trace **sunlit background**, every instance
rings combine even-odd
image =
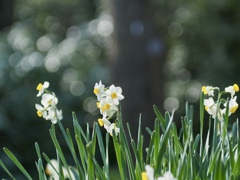
[[[88,123],[92,125],[99,115],[93,90],[94,83],[100,80],[107,85],[113,84],[123,86],[123,93],[126,97],[123,103],[123,107],[127,107],[124,116],[128,121],[137,122],[139,113],[143,113],[144,121],[151,127],[152,121],[148,122],[148,118],[155,117],[148,112],[143,112],[146,106],[152,108],[152,104],[157,104],[161,111],[169,111],[176,110],[176,116],[181,116],[184,112],[184,105],[186,101],[195,106],[197,115],[199,95],[202,85],[210,85],[224,87],[236,83],[240,84],[239,68],[240,64],[240,32],[239,12],[240,1],[212,0],[205,2],[200,0],[192,1],[177,1],[155,0],[144,2],[133,0],[129,2],[86,0],[47,0],[1,0],[0,6],[0,146],[9,148],[35,177],[37,172],[34,163],[37,159],[34,143],[38,142],[42,151],[55,159],[55,152],[48,131],[51,124],[36,116],[35,104],[41,100],[36,97],[36,87],[39,82],[50,81],[50,90],[54,91],[59,99],[59,109],[63,110],[63,124],[71,129],[72,125],[72,111],[76,112],[79,122],[84,126]],[[21,177],[20,173],[7,158],[3,151],[0,151],[0,157],[6,164],[14,175]],[[5,174],[0,170],[1,178],[6,178]],[[63,148],[68,152],[62,138]]]

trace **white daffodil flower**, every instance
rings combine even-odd
[[[104,127],[108,133],[110,133],[111,136],[113,132],[113,129],[116,135],[117,136],[120,131],[120,128],[117,127],[115,123],[113,123],[109,125],[105,124],[104,123]]]
[[[227,92],[231,93],[231,97],[232,97],[236,94],[234,93],[239,91],[239,88],[237,84],[234,84],[234,85],[226,87],[225,90],[225,92]]]
[[[211,86],[204,86],[203,85],[202,90],[206,96],[207,93],[209,96],[214,96],[214,90],[215,88]]]
[[[46,93],[45,92],[42,96],[41,104],[45,107],[43,108],[46,108],[50,106],[56,105],[58,102],[58,98],[51,94]]]
[[[142,180],[178,180],[172,175],[171,171],[170,173],[169,171],[164,173],[163,176],[157,177],[159,178],[154,178],[154,168],[149,165],[145,165],[145,170],[147,171],[143,172],[142,173]]]
[[[40,117],[46,118],[47,115],[47,111],[44,109],[45,108],[38,104],[35,104],[35,108],[37,109],[37,115]]]
[[[52,163],[50,164],[51,163],[47,163],[45,170],[47,175],[49,176],[49,180],[53,179],[58,180],[59,180],[59,176],[57,172],[58,172],[58,164],[57,160],[53,159],[49,161]]]
[[[222,109],[217,107],[217,105],[214,101],[212,97],[209,98],[204,100],[205,109],[213,118],[214,119],[218,118],[218,120],[222,121],[226,110],[226,108]]]
[[[210,115],[216,114],[215,113],[211,111],[214,109],[213,107],[215,103],[212,97],[211,97],[207,99],[204,99],[204,103],[205,109]]]
[[[173,175],[172,173],[168,171],[167,173],[166,171],[163,175],[163,177],[158,177],[157,180],[177,180]]]
[[[154,180],[154,168],[149,165],[145,165],[146,174],[147,176],[147,180]]]
[[[118,112],[118,107],[114,104],[112,99],[110,98],[106,98],[100,101],[100,113],[106,116],[107,117],[111,117],[117,110]]]
[[[36,89],[39,91],[37,95],[37,97],[41,96],[43,94],[46,88],[47,89],[49,87],[50,83],[46,81],[42,84],[43,83],[39,83]]]
[[[94,90],[93,91],[94,93],[97,97],[98,101],[101,101],[102,99],[105,95],[105,89],[104,91],[105,86],[101,83],[101,80],[99,83],[95,83]]]
[[[213,98],[211,97],[207,99],[204,99],[204,103],[205,109],[213,118],[213,119],[217,119],[221,121],[225,120],[224,119],[224,116],[226,116],[227,103],[227,99],[224,97],[221,96],[227,94],[225,93],[230,93],[231,95],[231,97],[228,103],[229,107],[228,116],[229,116],[233,113],[238,109],[237,97],[233,95],[235,95],[235,93],[239,91],[239,88],[237,84],[234,84],[234,85],[226,87],[224,92],[219,92],[220,98],[219,96],[217,102],[214,102]],[[213,94],[212,90],[216,89],[220,89],[217,87],[208,86],[204,86],[203,85],[202,90],[204,93],[205,94],[209,94],[207,95],[212,96]]]
[[[56,124],[58,120],[62,120],[63,116],[62,118],[62,110],[59,110],[51,106],[50,108],[49,106],[48,110],[47,108],[48,114],[45,119],[48,120],[52,120],[50,121],[54,124]]]
[[[122,94],[122,90],[120,87],[116,87],[113,85],[112,84],[109,88],[105,88],[105,87],[101,82],[95,84],[93,92],[97,97],[98,102],[96,104],[99,109],[101,114],[103,115],[101,119],[100,117],[98,120],[99,125],[104,127],[108,133],[110,133],[112,136],[113,130],[117,136],[120,131],[120,128],[117,127],[115,123],[111,123],[109,120],[115,114],[119,111],[118,107],[119,103],[120,100],[124,99],[124,96]]]
[[[50,159],[51,165],[49,162],[46,166],[46,170],[45,168],[46,173],[49,177],[49,180],[53,180],[52,179],[56,180],[60,180],[58,173],[59,169],[59,165],[57,160],[56,159],[52,159],[51,161]],[[71,170],[69,168],[70,176],[66,168],[64,167],[62,167],[63,174],[65,179],[72,179],[75,180],[75,178]],[[71,175],[71,178],[70,177]]]
[[[237,100],[237,96],[236,96],[232,98],[231,98],[229,102],[229,115],[230,115],[235,112],[238,108],[238,104],[236,100]]]
[[[98,122],[100,126],[102,126],[106,124],[108,126],[112,125],[111,124],[111,122],[107,119],[106,114],[103,114],[103,117],[98,119]]]
[[[120,104],[119,103],[119,99],[120,100],[124,99],[124,96],[122,94],[122,89],[120,87],[116,87],[113,85],[112,84],[106,92],[107,96],[113,99],[113,103],[116,105]]]
[[[41,100],[41,105],[37,104],[35,104],[35,106],[37,110],[37,115],[40,117],[42,117],[47,120],[52,120],[50,121],[54,124],[56,124],[58,120],[62,120],[63,116],[62,115],[62,110],[58,110],[56,104],[57,106],[58,100],[58,98],[56,97],[54,93],[50,93],[49,91],[45,91],[45,89],[49,87],[49,82],[45,81],[43,85],[40,83],[37,88],[39,90],[39,94],[37,95],[41,95],[42,99]]]

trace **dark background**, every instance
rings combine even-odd
[[[187,101],[195,107],[195,127],[198,127],[198,120],[199,96],[202,85],[210,85],[222,88],[239,82],[240,52],[240,21],[240,1],[234,0],[184,1],[170,0],[122,0],[105,1],[91,0],[37,0],[0,0],[0,147],[6,147],[11,150],[29,171],[32,176],[36,177],[35,161],[38,160],[33,143],[38,142],[42,151],[48,154],[50,158],[55,158],[55,152],[48,131],[51,123],[36,116],[35,103],[39,103],[40,99],[36,97],[36,87],[39,82],[50,81],[50,90],[54,91],[59,99],[58,108],[63,110],[63,125],[72,129],[72,111],[76,112],[78,118],[81,125],[91,124],[100,116],[95,105],[96,99],[92,92],[95,82],[101,80],[106,85],[114,84],[122,87],[125,98],[122,103],[123,115],[124,122],[129,122],[135,138],[139,114],[142,114],[143,126],[152,128],[155,117],[152,108],[153,104],[157,105],[162,112],[176,110],[175,121],[178,125],[181,117],[184,113],[185,102]],[[17,169],[7,158],[4,152],[0,149],[0,157],[13,174],[17,177],[22,177]],[[63,139],[59,134],[60,141],[66,152],[66,157],[70,156]],[[149,136],[144,132],[146,145]],[[8,177],[0,170],[1,178]]]

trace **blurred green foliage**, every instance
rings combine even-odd
[[[72,111],[76,112],[82,124],[95,120],[98,113],[96,110],[96,100],[92,96],[93,87],[95,82],[101,80],[108,82],[110,79],[109,69],[105,66],[104,44],[106,44],[105,38],[108,34],[101,26],[102,21],[111,25],[110,17],[98,14],[97,4],[92,1],[63,0],[59,1],[46,1],[14,0],[13,13],[14,23],[9,27],[5,27],[0,33],[0,141],[1,147],[7,147],[12,150],[27,169],[32,169],[32,174],[36,173],[35,163],[36,155],[34,147],[34,141],[38,142],[42,150],[51,156],[55,157],[55,153],[50,138],[48,130],[51,124],[36,116],[35,104],[40,100],[36,98],[36,87],[40,82],[49,81],[51,90],[54,91],[59,99],[59,108],[63,110],[64,124],[71,128],[72,124]],[[10,170],[15,171],[14,166],[6,162],[10,168]],[[3,151],[0,151],[0,156],[4,159]]]
[[[166,59],[166,63],[163,69],[165,72],[167,80],[165,87],[165,93],[166,99],[164,103],[165,109],[170,110],[176,107],[178,114],[183,112],[185,101],[198,104],[199,96],[202,85],[208,85],[217,86],[221,88],[237,83],[239,84],[240,78],[238,69],[240,65],[240,52],[238,49],[240,42],[240,35],[238,32],[240,28],[239,20],[240,14],[238,9],[240,2],[236,0],[227,1],[223,0],[217,1],[213,0],[207,1],[203,1],[199,0],[195,1],[153,1],[154,12],[155,12],[154,22],[165,38],[168,48]]]

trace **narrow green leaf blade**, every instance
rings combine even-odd
[[[32,178],[31,177],[25,169],[17,159],[11,152],[11,151],[6,148],[3,148],[4,151],[7,155],[12,161],[26,177],[27,179],[32,180]]]

